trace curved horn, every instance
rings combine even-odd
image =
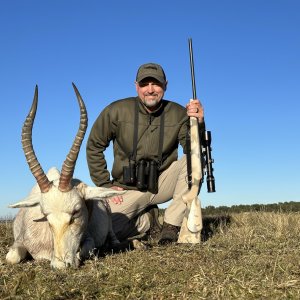
[[[74,83],[72,83],[74,90],[76,94],[80,109],[80,125],[76,136],[70,151],[65,160],[62,167],[61,174],[59,182],[59,190],[63,192],[67,192],[72,188],[70,183],[73,176],[74,171],[76,162],[79,152],[87,127],[87,123],[88,123],[86,107],[80,94]]]
[[[34,121],[37,108],[38,100],[38,87],[36,84],[34,97],[32,105],[27,117],[22,128],[22,145],[25,156],[31,172],[36,179],[42,193],[46,193],[50,188],[52,184],[48,179],[39,163],[34,151],[32,143],[32,129]]]

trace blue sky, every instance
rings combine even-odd
[[[92,185],[89,175],[85,157],[86,140],[92,125],[101,110],[113,100],[135,95],[134,81],[137,68],[145,62],[157,62],[164,67],[169,83],[165,98],[185,105],[192,96],[188,52],[188,37],[193,39],[197,94],[205,108],[206,128],[212,131],[214,164],[217,193],[207,194],[205,185],[201,192],[202,205],[227,206],[242,204],[271,203],[300,200],[300,143],[299,139],[300,65],[300,2],[291,0],[227,0],[204,1],[200,0],[144,1],[85,1],[73,0],[29,1],[3,0],[0,4],[0,54],[1,116],[0,121],[2,137],[0,163],[1,169],[0,216],[14,215],[16,210],[8,209],[7,205],[26,197],[35,181],[28,168],[21,146],[21,128],[31,104],[35,85],[39,85],[39,105],[33,132],[33,140],[35,151],[45,171],[54,165],[60,169],[76,134],[79,121],[79,111],[71,83],[76,84],[86,104],[89,116],[89,126],[75,170],[75,176]],[[111,150],[107,149],[106,156],[110,166],[112,161]]]

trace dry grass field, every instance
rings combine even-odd
[[[49,262],[26,261],[18,265],[10,266],[5,263],[5,256],[12,241],[12,234],[11,223],[3,221],[0,225],[0,299],[161,299],[300,299],[300,213],[280,213],[252,212],[231,215],[225,218],[205,217],[204,221],[205,227],[202,244],[196,245],[184,245],[158,246],[156,242],[152,240],[147,251],[130,251],[98,257],[93,257],[78,269],[69,269],[65,271],[50,270]]]

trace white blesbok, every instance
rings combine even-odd
[[[25,156],[30,169],[37,182],[28,196],[24,200],[10,206],[14,208],[21,208],[15,218],[13,228],[15,240],[6,257],[7,262],[14,264],[18,263],[30,255],[35,259],[46,259],[51,261],[51,266],[55,268],[64,268],[69,266],[78,267],[81,258],[86,258],[93,249],[103,246],[105,242],[110,241],[113,245],[119,243],[113,231],[109,209],[104,198],[117,194],[124,193],[110,189],[98,187],[91,187],[72,177],[78,155],[87,127],[87,112],[83,101],[75,85],[73,84],[80,108],[80,126],[70,151],[62,166],[61,175],[56,168],[52,168],[45,174],[34,152],[32,142],[32,129],[37,108],[38,96],[38,90],[36,86],[33,102],[29,113],[22,128],[22,144]]]

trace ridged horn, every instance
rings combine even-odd
[[[67,191],[71,190],[71,181],[74,172],[76,161],[78,157],[79,152],[87,127],[88,121],[86,108],[82,98],[79,92],[74,83],[72,83],[79,104],[80,110],[80,125],[74,141],[70,151],[65,160],[62,167],[59,183],[59,190],[63,192],[67,192]]]
[[[22,128],[22,145],[25,156],[31,172],[35,178],[39,186],[42,193],[46,193],[50,188],[52,184],[48,179],[41,166],[39,163],[34,151],[32,143],[32,129],[36,113],[38,101],[38,87],[36,84],[33,102],[30,110]]]

